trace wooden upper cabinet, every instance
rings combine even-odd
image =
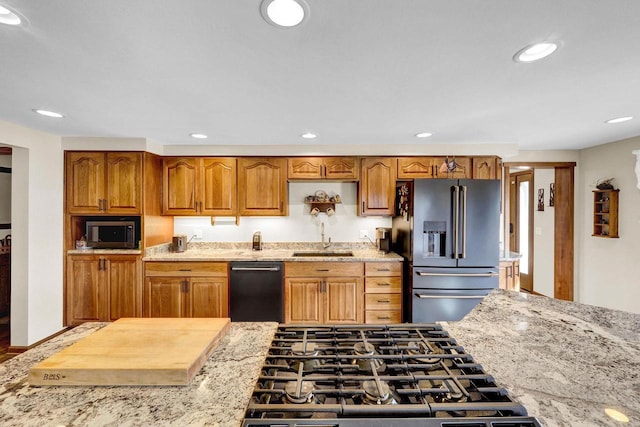
[[[358,162],[356,157],[295,157],[288,159],[288,178],[291,180],[316,180],[320,179],[335,180],[352,180],[354,181],[358,179]]]
[[[474,157],[472,160],[473,168],[472,179],[501,179],[501,160],[497,157],[494,156],[490,157]]]
[[[163,158],[163,214],[172,215],[195,215],[232,216],[236,214],[236,178],[237,174],[235,158],[198,158],[185,157],[181,158]]]
[[[66,190],[67,212],[75,214],[97,214],[102,213],[125,214],[140,214],[142,205],[142,152],[66,152]]]
[[[472,173],[471,168],[471,159],[466,157],[402,157],[397,159],[397,173],[398,179],[422,179],[426,178],[433,179],[460,179],[471,178]],[[455,165],[455,168],[450,172],[448,168]]]
[[[360,215],[382,215],[389,216],[394,214],[396,170],[395,158],[363,158],[361,161],[361,173],[360,186],[358,194],[359,210]]]
[[[288,216],[287,171],[287,158],[238,158],[238,207],[239,215],[248,216]]]

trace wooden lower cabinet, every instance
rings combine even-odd
[[[213,262],[146,262],[145,267],[143,317],[228,317],[229,313],[228,280],[227,263]]]
[[[285,267],[285,323],[306,324],[343,324],[364,323],[364,289],[362,277],[363,273],[363,264],[358,262],[286,262]]]
[[[499,268],[499,287],[502,289],[516,291],[520,291],[520,281],[519,260],[508,261],[504,260],[500,261]]]
[[[67,260],[66,303],[66,325],[73,326],[89,321],[114,321],[121,317],[140,317],[142,312],[141,307],[141,257],[137,255],[68,255]]]
[[[374,324],[395,323],[402,323],[402,262],[367,262],[365,265],[365,322]]]

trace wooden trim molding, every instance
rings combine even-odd
[[[530,167],[534,169],[541,169],[564,168],[575,167],[577,163],[575,162],[503,162],[504,166],[513,167]]]
[[[73,328],[67,327],[35,343],[28,346],[9,346],[7,353],[12,353],[17,354],[22,353],[39,345],[64,333],[68,331]]]
[[[554,219],[554,298],[573,301],[574,297],[574,169],[572,165],[571,167],[559,167],[555,168],[555,197],[556,201]]]

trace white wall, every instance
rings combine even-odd
[[[12,163],[12,280],[11,311],[11,346],[28,346],[62,329],[63,297],[63,154],[59,137],[0,121],[0,144],[13,146]]]
[[[331,237],[333,242],[351,242],[366,241],[359,238],[359,230],[366,230],[371,239],[375,242],[375,227],[391,227],[391,219],[387,217],[360,217],[356,216],[357,206],[357,184],[350,182],[293,182],[289,183],[289,217],[241,217],[239,226],[235,226],[235,219],[217,218],[216,226],[211,226],[210,217],[176,217],[174,221],[174,234],[186,234],[190,239],[196,229],[202,230],[204,239],[195,241],[214,242],[218,241],[239,242],[250,242],[254,231],[261,231],[263,242],[321,242],[320,222],[325,223],[325,238]],[[303,203],[305,196],[314,194],[316,190],[323,190],[331,196],[339,194],[343,202],[336,205],[336,214],[330,217],[322,213],[317,218],[309,215],[309,206]]]
[[[549,206],[550,184],[555,181],[555,173],[554,169],[536,169],[534,172],[534,181],[532,191],[534,191],[534,246],[533,287],[534,291],[551,297],[554,296],[554,208]],[[537,199],[538,189],[544,189],[544,198],[545,204],[544,211],[537,211]]]
[[[576,205],[576,212],[582,223],[579,241],[581,256],[578,273],[580,288],[580,302],[638,313],[640,313],[640,191],[636,186],[637,180],[634,172],[636,156],[631,153],[633,149],[640,149],[640,137],[630,139],[586,149],[580,152],[580,181],[586,184],[577,189],[580,195],[579,201]],[[620,189],[619,198],[619,239],[600,238],[592,236],[593,206],[593,191],[597,180],[614,177],[613,185]]]

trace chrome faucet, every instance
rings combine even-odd
[[[325,243],[324,224],[325,223],[321,222],[321,232],[322,244],[322,248],[323,250],[331,246],[331,239],[329,236],[328,241],[328,243]]]

